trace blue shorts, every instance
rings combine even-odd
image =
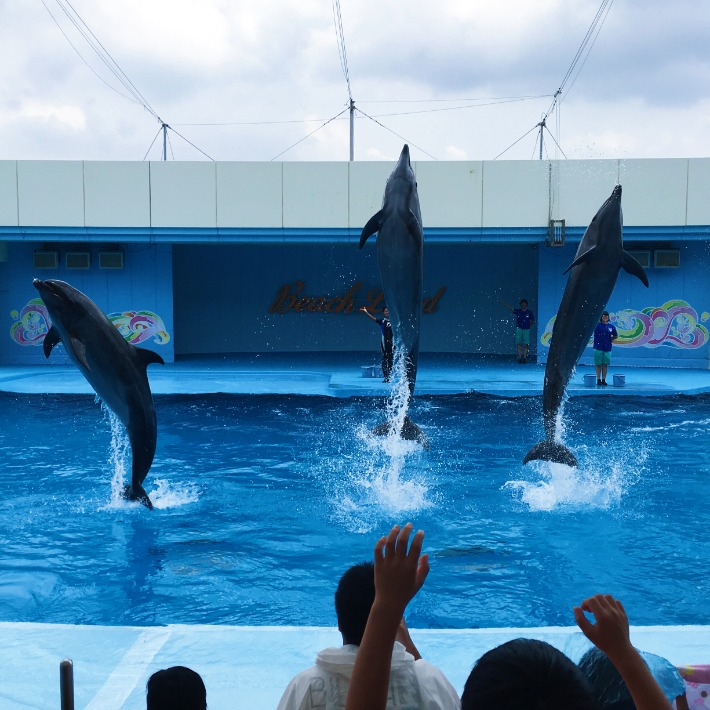
[[[517,327],[515,335],[515,341],[516,345],[530,345],[530,329],[524,329]]]
[[[594,349],[594,364],[597,366],[605,365],[609,365],[611,360],[611,351],[603,351]]]

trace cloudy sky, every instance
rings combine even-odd
[[[333,0],[70,0],[0,0],[0,159],[159,160],[162,154],[159,117],[177,131],[169,133],[168,158],[182,160],[348,160],[349,153],[348,98],[355,100],[355,160],[392,160],[407,140],[415,160],[530,159],[539,155],[537,126],[551,107],[555,91],[563,85],[559,103],[547,119],[543,155],[552,158],[710,157],[710,2],[706,0],[436,0],[339,0],[350,89],[341,63]],[[129,93],[78,30],[76,25],[114,60],[139,94]],[[600,19],[571,75],[564,80],[600,9]]]

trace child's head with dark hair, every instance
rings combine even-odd
[[[529,639],[515,639],[493,649],[482,656],[474,666],[465,685],[461,701],[461,710],[517,710],[522,707],[531,710],[599,710],[584,674],[574,663],[557,649],[545,642]]]
[[[338,627],[343,637],[343,644],[349,644],[360,645],[375,596],[374,571],[374,564],[370,562],[364,562],[348,569],[340,579],[335,595],[335,606],[338,622]]]
[[[147,681],[147,710],[206,710],[207,706],[205,686],[200,675],[189,668],[182,666],[175,666],[155,672]]]

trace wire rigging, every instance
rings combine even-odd
[[[144,156],[142,161],[146,161],[145,160],[158,137],[163,129],[162,126],[161,126],[155,136]]]
[[[370,116],[361,110],[362,109],[357,108],[356,111],[399,138],[410,145],[416,148],[432,159],[437,161],[437,158],[426,151],[411,141],[405,138],[380,122],[375,119],[374,117]]]
[[[545,129],[552,135],[547,128],[546,121],[550,114],[557,108],[557,131],[559,136],[559,106],[566,85],[578,64],[583,57],[582,63],[577,71],[565,96],[568,94],[582,70],[592,50],[612,6],[614,0],[602,0],[593,20],[584,37],[553,98],[550,106],[543,116],[540,122],[535,125],[520,138],[499,154],[494,160],[504,154],[536,128],[540,129],[539,141],[543,138]],[[564,155],[558,143],[553,137],[556,145]]]
[[[55,0],[56,3],[80,35],[113,75],[129,93],[133,96],[135,101],[144,107],[157,121],[161,120],[157,113],[145,98],[130,80],[110,54],[74,8],[67,0]]]
[[[341,66],[347,85],[349,99],[352,101],[352,95],[346,49],[340,4],[340,0],[333,0],[333,9],[336,37]]]
[[[172,145],[167,134],[167,129],[172,131],[190,145],[212,161],[211,157],[180,133],[164,122],[148,101],[126,74],[74,7],[69,0],[55,0],[57,5],[70,23],[129,95],[125,94],[109,83],[92,67],[72,41],[48,6],[45,0],[40,0],[54,22],[72,48],[82,61],[104,84],[124,98],[141,106],[161,124],[143,159],[144,161],[161,131],[166,131],[166,138],[170,145],[171,154],[174,160],[174,153]]]
[[[548,110],[547,114],[551,113],[557,101],[558,97],[562,95],[566,84],[572,75],[575,68],[584,54],[587,47],[591,40],[591,45],[587,51],[581,66],[575,76],[574,82],[581,71],[587,59],[610,10],[614,0],[602,0],[601,4],[566,73],[558,89],[555,93],[552,105]]]
[[[86,60],[81,54],[64,30],[54,15],[46,4],[44,0],[40,0],[50,16],[58,28],[74,51],[81,60],[94,75],[110,89],[122,97],[129,101],[139,104],[141,103],[135,99],[128,96],[117,89],[109,83],[102,77],[96,71]]]
[[[271,157],[270,163],[289,151],[293,148],[298,145],[336,119],[344,113],[349,110],[349,106],[335,116],[325,121],[322,125],[315,129],[281,152],[272,158]]]

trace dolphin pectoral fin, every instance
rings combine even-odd
[[[646,287],[649,287],[648,279],[644,269],[636,259],[632,255],[625,251],[622,253],[621,267],[628,273],[639,278]]]
[[[43,343],[43,350],[46,358],[49,358],[50,354],[52,350],[61,340],[59,332],[55,326],[51,326],[49,330],[45,336]]]
[[[153,505],[147,493],[139,483],[125,485],[123,497],[129,500],[136,500],[140,502],[149,509],[153,510]]]
[[[134,346],[134,352],[140,363],[146,368],[151,364],[158,364],[165,365],[163,358],[157,353],[151,350],[144,348],[139,348]]]
[[[80,340],[74,337],[69,337],[69,345],[78,362],[82,364],[89,372],[91,369],[86,358],[86,349],[84,343]]]
[[[578,462],[572,451],[562,444],[551,440],[545,440],[533,446],[523,459],[523,464],[527,464],[531,460],[541,460],[564,464],[571,467],[578,467]]]
[[[569,271],[574,267],[587,261],[592,254],[596,248],[596,246],[594,246],[574,260],[572,264],[563,271],[563,275]]]
[[[383,211],[381,210],[374,215],[370,219],[363,228],[361,234],[359,245],[361,249],[370,236],[376,233],[381,229],[383,222]]]
[[[410,209],[406,220],[406,225],[409,233],[413,238],[417,244],[421,244],[423,239],[423,232],[419,220],[413,212]]]

